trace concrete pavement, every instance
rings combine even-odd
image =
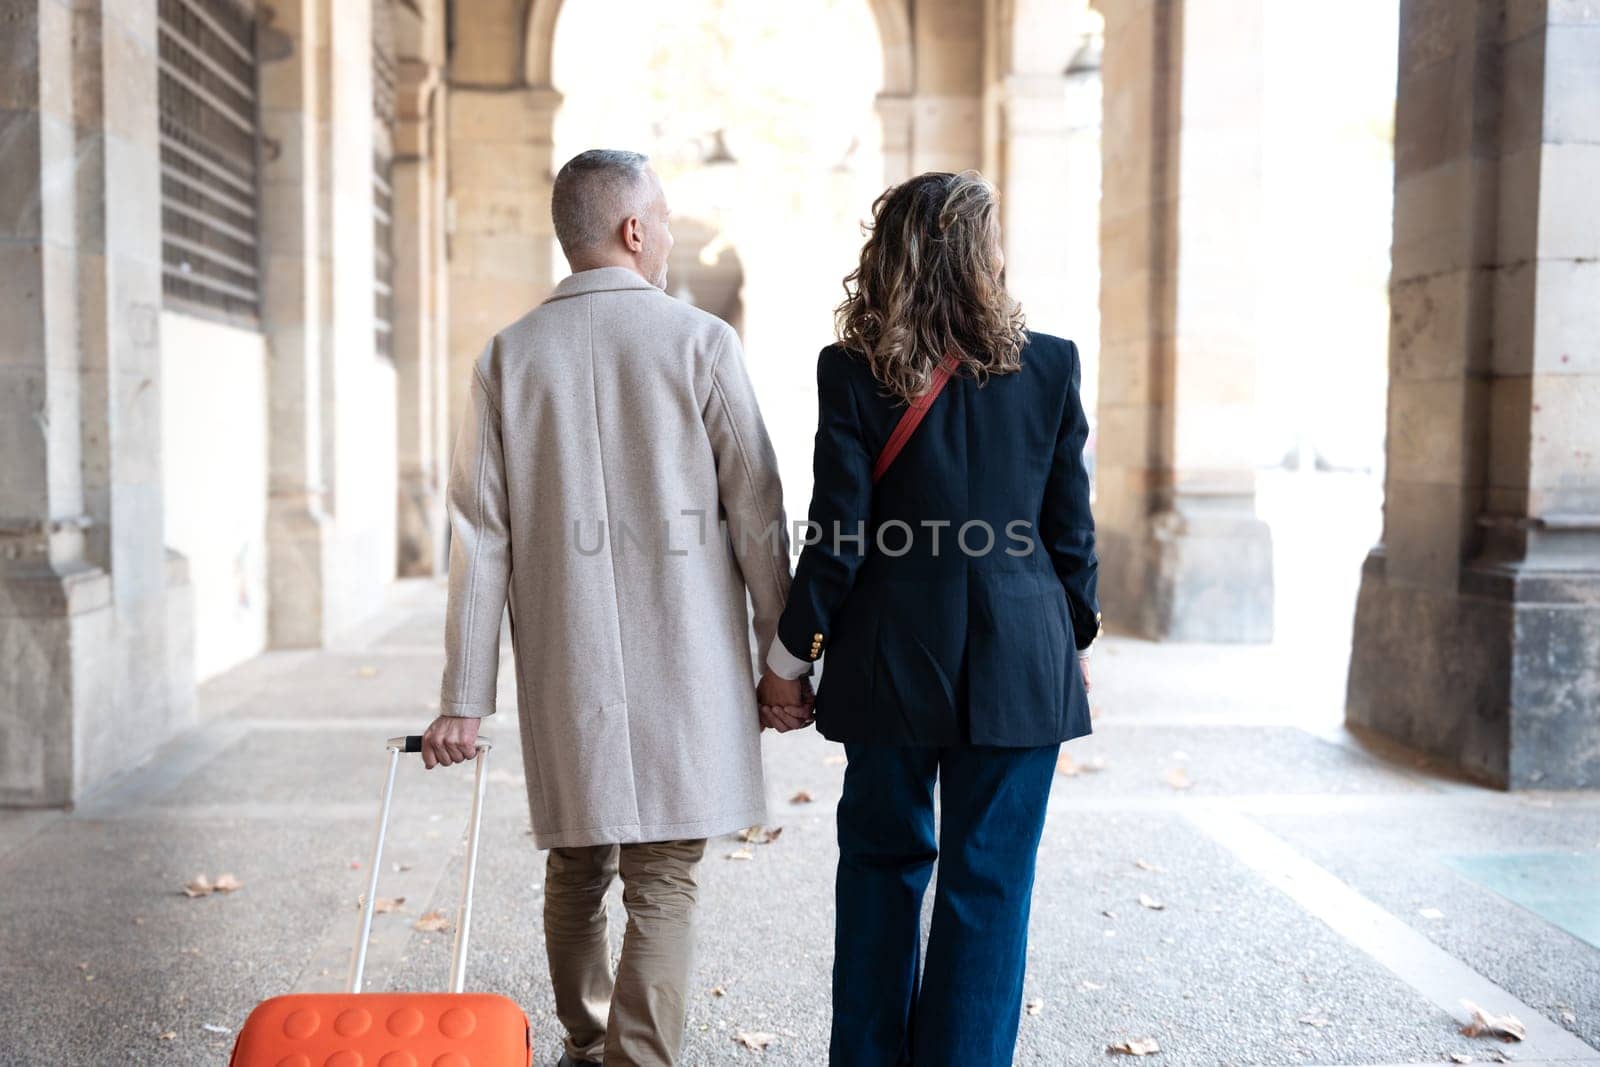
[[[1305,649],[1165,646],[1109,637],[1096,657],[1095,734],[1067,746],[1040,852],[1018,1064],[1107,1063],[1109,1044],[1154,1037],[1162,1064],[1407,1064],[1512,1059],[1526,1063],[1600,1063],[1600,952],[1590,918],[1600,914],[1600,796],[1577,794],[1502,794],[1463,783],[1361,744],[1338,727],[1338,675]],[[294,990],[338,988],[349,956],[388,735],[416,731],[431,718],[441,659],[442,586],[422,580],[397,585],[391,611],[329,651],[268,654],[204,685],[201,725],[71,813],[0,813],[0,1064],[222,1064],[248,1010],[262,998]],[[833,810],[843,773],[839,748],[809,731],[764,739],[776,840],[730,860],[740,841],[714,840],[703,869],[703,922],[684,1063],[825,1064],[832,937]],[[530,845],[509,670],[502,679],[502,712],[484,725],[499,744],[491,768],[469,987],[508,993],[530,1012],[540,1064],[559,1054],[540,929],[543,856]],[[399,912],[377,917],[368,988],[442,988],[451,936],[412,928],[423,912],[455,909],[470,775],[462,771],[426,772],[404,760],[381,895],[406,898]],[[1521,1044],[1462,1035],[1463,997],[1528,1025]],[[196,874],[234,873],[244,888],[190,900],[180,890]],[[735,1042],[739,1031],[772,1035],[764,1053]],[[614,937],[624,917],[613,891]]]

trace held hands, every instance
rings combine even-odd
[[[436,765],[448,767],[455,763],[471,762],[476,756],[477,742],[480,720],[474,717],[439,715],[429,726],[423,735],[421,751],[425,768],[432,770]]]
[[[813,706],[815,698],[808,678],[791,680],[782,678],[768,669],[764,673],[757,687],[756,695],[762,729],[770,727],[782,732],[806,727],[814,722]]]

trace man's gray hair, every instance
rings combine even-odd
[[[568,257],[596,248],[610,238],[626,218],[643,213],[653,192],[647,173],[648,157],[640,153],[624,150],[592,149],[580,153],[565,164],[555,178],[552,199],[552,216],[557,239]]]

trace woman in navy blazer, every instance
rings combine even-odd
[[[844,744],[848,761],[837,816],[840,849],[830,1062],[836,1065],[1010,1064],[1018,1026],[1034,862],[1060,743],[1089,733],[1086,655],[1100,628],[1078,352],[1073,342],[1023,329],[1021,311],[1005,290],[996,198],[992,185],[970,172],[923,174],[885,192],[875,204],[868,240],[838,312],[839,342],[822,350],[817,367],[819,414],[806,542],[767,665],[768,682],[805,677],[825,651],[825,669],[810,710],[821,734]],[[945,353],[957,368],[897,457],[874,485],[873,466],[910,403],[927,390]],[[921,900],[936,860],[940,871],[925,965],[919,982]],[[813,720],[765,706],[764,719],[783,728]],[[935,838],[933,789],[939,779],[942,819]]]

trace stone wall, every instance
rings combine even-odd
[[[1382,542],[1367,559],[1355,624],[1347,712],[1349,722],[1404,741],[1485,780],[1513,787],[1600,786],[1600,409],[1600,360],[1593,341],[1600,323],[1600,233],[1591,193],[1600,181],[1600,14],[1591,5],[1490,0],[1456,4],[1410,0],[1402,5],[1395,153],[1395,216],[1386,499]]]

